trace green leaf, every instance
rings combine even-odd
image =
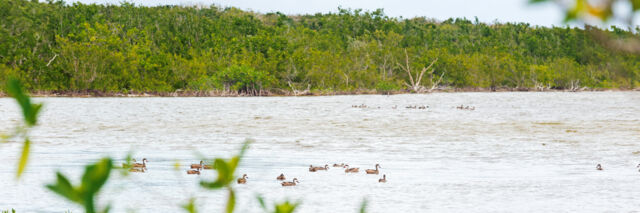
[[[132,156],[130,151],[126,156],[125,163],[123,163],[121,168],[119,168],[120,170],[121,175],[126,176],[127,176],[130,174],[129,169],[132,168]],[[118,168],[117,165],[114,165],[115,168]]]
[[[67,178],[59,172],[57,174],[57,180],[56,184],[50,184],[46,187],[54,192],[74,202],[84,206],[86,212],[91,213],[96,212],[94,206],[94,200],[100,188],[104,185],[108,178],[113,166],[111,158],[104,158],[94,164],[86,166],[82,181],[79,187],[73,187]],[[110,210],[110,206],[108,206],[100,212],[107,212]]]
[[[227,164],[223,159],[217,158],[219,159],[215,159],[214,166],[218,173],[218,177],[217,177],[216,181],[212,182],[202,181],[200,183],[202,187],[212,189],[217,189],[221,188],[230,184],[233,179],[233,173],[231,173]]]
[[[93,196],[104,184],[108,178],[113,165],[112,164],[112,160],[109,158],[104,158],[94,165],[90,165],[85,168],[85,172],[82,178],[81,189],[80,187],[81,192],[84,192]]]
[[[225,184],[219,181],[211,182],[201,181],[200,184],[203,187],[209,189],[217,189],[221,188],[225,186]]]
[[[361,204],[360,211],[358,212],[362,213],[366,213],[366,209],[367,205],[368,202],[366,198],[364,199],[363,200]]]
[[[631,0],[631,3],[633,11],[635,11],[640,10],[640,0]]]
[[[56,173],[57,177],[57,180],[56,184],[50,184],[45,186],[50,189],[52,191],[64,197],[73,202],[80,203],[81,203],[81,199],[78,195],[69,181],[64,175],[59,172]]]
[[[232,213],[234,211],[235,205],[235,193],[231,187],[228,187],[229,196],[228,199],[226,208],[226,212],[228,213]]]
[[[243,145],[238,155],[231,158],[228,162],[221,158],[215,159],[213,165],[214,169],[218,172],[218,176],[215,182],[211,182],[201,181],[200,183],[203,187],[211,189],[218,189],[227,186],[233,182],[234,178],[235,171],[241,159],[245,152],[248,147],[248,145],[251,141],[247,140]]]
[[[226,181],[226,180],[231,172],[232,172],[227,163],[227,162],[224,161],[224,159],[215,159],[214,163],[214,167],[215,167],[218,173],[218,180]]]
[[[41,104],[32,104],[29,96],[25,94],[23,90],[19,81],[15,79],[9,79],[7,87],[8,94],[16,100],[20,106],[22,110],[25,122],[29,126],[35,126],[37,122],[37,115],[40,110],[42,106]]]
[[[25,139],[21,156],[19,161],[17,173],[17,178],[19,179],[23,173],[26,167],[29,155],[30,145],[30,141],[27,137],[27,139]]]
[[[267,207],[265,203],[264,198],[259,195],[256,197],[259,203],[261,208],[266,212],[268,211]]]
[[[182,206],[182,208],[186,210],[187,212],[192,213],[197,213],[197,210],[195,204],[195,198],[191,198],[188,203]]]
[[[110,211],[111,207],[111,205],[107,205],[105,208],[105,209],[102,210],[101,213],[108,213]]]
[[[276,204],[275,209],[275,213],[293,213],[299,204],[300,203],[292,203],[288,201],[283,202],[285,203]]]

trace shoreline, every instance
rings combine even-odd
[[[543,90],[528,88],[501,88],[497,89],[479,88],[448,88],[446,89],[438,89],[433,91],[418,93],[405,90],[401,90],[385,92],[381,92],[374,90],[340,91],[333,91],[295,92],[282,90],[274,92],[263,91],[259,94],[253,94],[224,91],[186,91],[164,92],[133,92],[129,93],[113,92],[91,91],[72,92],[70,91],[41,91],[31,92],[29,96],[36,97],[77,97],[81,98],[106,97],[285,97],[308,96],[327,96],[350,95],[391,95],[414,94],[447,93],[462,93],[485,92],[629,92],[640,91],[640,88],[633,89],[603,88],[573,90],[559,89],[543,89]],[[5,92],[0,92],[0,98],[9,97]]]

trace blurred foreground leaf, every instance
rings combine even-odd
[[[300,203],[292,203],[288,201],[285,201],[285,202],[277,204],[276,203],[275,209],[275,213],[293,213],[299,204]]]
[[[18,165],[16,176],[19,179],[24,171],[26,167],[29,155],[30,145],[30,141],[27,137],[27,139],[25,139],[21,155]]]
[[[293,213],[297,207],[300,203],[299,202],[293,203],[287,200],[287,201],[280,203],[275,203],[274,206],[275,206],[273,211],[270,211],[266,205],[264,200],[260,195],[256,196],[256,197],[260,205],[264,212],[271,213]]]
[[[25,122],[29,127],[35,126],[37,122],[37,116],[43,104],[32,104],[30,99],[28,95],[23,90],[19,81],[15,79],[9,79],[7,87],[8,93],[12,97],[17,101],[20,106],[22,110]]]
[[[29,129],[37,124],[37,117],[40,110],[43,104],[33,104],[30,98],[24,91],[19,81],[15,79],[11,78],[7,82],[7,90],[9,95],[14,98],[20,107],[23,113],[23,119],[26,126],[18,126],[13,134],[9,135],[0,134],[0,142],[6,142],[10,138],[21,136],[24,137],[24,143],[21,155],[19,161],[16,174],[16,178],[19,179],[22,175],[25,170],[28,161],[30,150],[30,141],[28,138],[28,133]]]
[[[81,205],[85,208],[85,212],[90,213],[96,213],[94,202],[99,190],[106,182],[113,167],[112,160],[109,158],[104,158],[94,164],[88,165],[85,167],[85,171],[83,175],[81,184],[78,186],[73,186],[65,176],[59,172],[57,172],[57,179],[56,183],[45,186],[57,194],[71,201]],[[100,212],[108,212],[111,206],[108,206]]]
[[[235,193],[231,187],[227,187],[229,193],[228,198],[226,209],[226,212],[228,213],[232,213],[235,207]]]
[[[235,173],[236,169],[246,150],[251,142],[249,139],[243,145],[238,155],[235,156],[228,160],[221,158],[215,158],[213,167],[217,172],[217,176],[216,180],[212,182],[201,180],[200,184],[203,188],[215,190],[223,188],[227,189],[229,193],[228,199],[227,201],[226,212],[230,213],[234,211],[236,199],[235,194],[232,185],[235,179]]]
[[[192,213],[197,213],[197,212],[195,204],[195,198],[191,198],[188,203],[182,206],[182,208],[186,210],[187,212]]]
[[[367,205],[368,202],[366,198],[362,200],[361,206],[359,212],[362,213],[366,213],[366,209]]]

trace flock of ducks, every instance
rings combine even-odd
[[[130,164],[123,163],[123,168],[129,168],[129,172],[139,172],[143,173],[147,170],[146,165],[147,159],[143,158],[141,163],[137,163],[135,159],[132,159],[134,163]],[[214,169],[211,165],[205,165],[203,160],[198,164],[191,164],[190,169],[185,172],[189,175],[200,175],[202,169]],[[286,179],[285,175],[282,173],[275,179],[281,181],[281,186],[296,186],[296,184],[300,183],[297,178],[293,178],[292,181],[285,181]],[[333,164],[333,167],[340,167],[344,168],[345,173],[359,173],[359,168],[355,167],[351,167],[347,164],[342,163],[340,164]],[[309,168],[309,172],[325,171],[329,170],[329,165],[325,164],[324,166],[319,167],[315,167],[311,164]],[[366,174],[373,174],[378,175],[380,166],[379,164],[375,164],[375,169],[365,169]],[[244,173],[242,177],[237,179],[237,184],[247,184],[248,175]],[[386,176],[384,173],[382,178],[377,181],[381,183],[386,183]]]
[[[285,181],[286,179],[285,175],[282,173],[276,177],[276,180],[281,181],[281,185],[284,187],[289,186],[296,186],[299,182],[298,178],[293,178],[292,181]],[[345,173],[358,173],[360,168],[353,168],[346,164],[342,163],[340,164],[333,164],[333,167],[344,168]],[[329,171],[329,165],[325,164],[324,166],[315,167],[312,165],[310,165],[308,171],[310,172],[325,171]],[[375,164],[375,169],[369,169],[365,170],[366,174],[379,174],[379,168],[381,168],[379,164]],[[246,179],[248,175],[244,174],[243,177],[238,179],[237,182],[239,184],[246,184]],[[382,183],[386,183],[386,176],[387,175],[383,174],[383,178],[379,179],[378,182]]]
[[[472,111],[475,110],[475,106],[467,106],[462,105],[455,107],[460,110],[468,110]]]
[[[429,109],[429,106],[425,105],[409,105],[404,107],[407,109],[421,109],[426,110],[424,109]],[[462,110],[467,110],[471,111],[475,110],[475,106],[469,106],[459,105],[461,106],[456,106],[457,109]],[[364,104],[360,104],[362,105],[352,105],[352,108],[370,108],[370,107]],[[396,105],[392,106],[392,109],[397,109],[398,107],[399,106]],[[376,107],[379,109],[382,107]]]
[[[411,105],[404,107],[407,109],[425,109],[429,108],[429,106],[421,105],[422,106],[415,105],[411,106]]]
[[[364,104],[360,104],[362,105],[352,105],[352,108],[368,108],[368,106]]]
[[[339,168],[341,167],[345,169],[344,172],[347,173],[359,173],[359,168],[355,167],[351,167],[347,164],[342,163],[340,164],[333,164],[333,167],[337,167]],[[324,170],[325,171],[329,170],[329,167],[327,163],[324,167],[315,167],[312,165],[310,165],[309,170],[309,172],[315,172]],[[379,174],[379,168],[383,168],[378,164],[375,164],[375,169],[367,169],[365,170],[366,174]],[[383,174],[383,178],[379,179],[378,182],[382,183],[386,183],[386,176],[387,175]],[[276,179],[280,180],[284,180],[284,174],[282,174]],[[283,186],[285,186],[284,183]]]
[[[430,106],[423,105],[417,106],[419,105],[409,105],[404,107],[407,109],[428,109],[429,107]],[[360,104],[362,105],[352,105],[352,108],[370,108],[370,107],[364,104]],[[399,106],[395,105],[391,108],[393,109],[397,109],[397,107]],[[382,107],[376,107],[379,109]]]

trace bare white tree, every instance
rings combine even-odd
[[[432,68],[434,64],[438,61],[438,57],[428,66],[423,68],[419,73],[415,71],[415,79],[410,66],[408,54],[405,48],[405,64],[404,66],[399,63],[397,65],[406,71],[409,77],[409,83],[405,82],[406,87],[407,86],[414,92],[420,93],[425,92],[430,92],[437,88],[444,76],[444,71],[440,76],[437,81],[434,82],[433,76],[435,69]],[[422,79],[424,75],[429,70],[431,84],[431,88],[427,89],[421,85]]]

